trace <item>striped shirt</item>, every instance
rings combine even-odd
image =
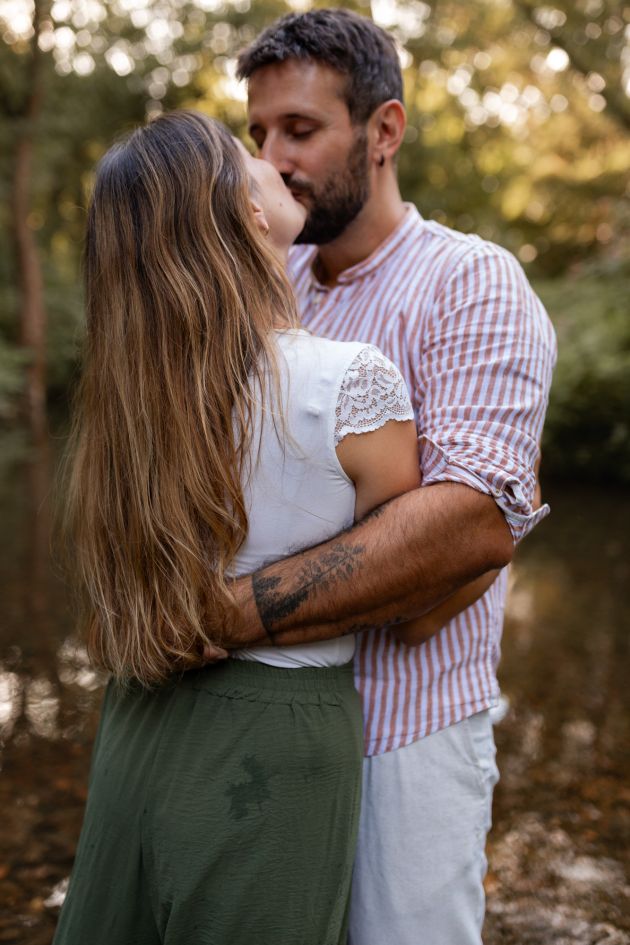
[[[368,258],[341,273],[334,287],[320,285],[311,269],[318,249],[301,245],[292,250],[289,267],[300,305],[303,324],[315,334],[343,341],[360,341],[377,345],[400,369],[410,390],[418,431],[423,485],[447,481],[462,483],[494,497],[504,514],[516,542],[549,512],[547,505],[532,513],[536,477],[534,472],[556,351],[555,336],[547,315],[514,257],[496,245],[424,220],[411,204],[402,222]],[[356,680],[363,699],[367,756],[394,750],[495,704],[499,693],[497,674],[507,579],[505,570],[482,598],[421,646],[405,647],[383,628],[362,634],[355,659]]]

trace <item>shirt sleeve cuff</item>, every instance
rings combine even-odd
[[[531,511],[531,503],[526,500],[523,484],[516,478],[503,471],[494,473],[489,469],[487,479],[451,457],[443,449],[425,435],[419,438],[423,487],[441,482],[456,482],[470,487],[484,494],[492,496],[503,513],[514,540],[516,544],[531,531],[550,511],[549,505],[545,504],[535,511]]]

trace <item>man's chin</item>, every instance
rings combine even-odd
[[[308,233],[305,227],[297,236],[294,241],[294,245],[303,245],[312,243],[312,240],[308,238]]]
[[[346,228],[346,224],[335,227],[331,227],[328,221],[323,225],[308,219],[295,241],[294,245],[316,245],[321,246],[329,243],[340,237]]]

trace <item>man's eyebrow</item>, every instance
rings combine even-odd
[[[300,112],[290,112],[278,116],[278,120],[283,121],[288,121],[299,120],[315,122],[322,122],[322,117],[311,114],[307,114]],[[254,121],[248,125],[248,129],[250,132],[262,127],[261,123]]]
[[[292,112],[284,115],[281,117],[285,120],[297,120],[295,119],[303,120],[318,121],[319,117],[312,114],[306,114],[302,112]]]

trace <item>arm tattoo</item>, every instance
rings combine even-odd
[[[264,571],[252,574],[252,590],[262,625],[271,641],[275,642],[274,637],[279,631],[278,625],[284,619],[295,613],[308,598],[320,590],[327,590],[337,582],[351,578],[365,549],[363,545],[347,545],[337,542],[328,550],[323,552],[314,560],[305,560],[298,573],[293,590],[282,591],[278,590],[281,580],[279,576],[266,576]]]

